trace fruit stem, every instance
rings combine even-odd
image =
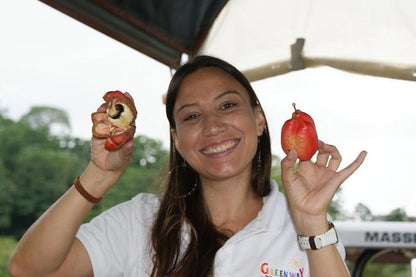
[[[297,110],[296,107],[296,103],[293,102],[292,105],[294,107],[295,111]]]

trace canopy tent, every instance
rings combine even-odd
[[[225,59],[243,71],[249,79],[253,81],[313,66],[325,65],[357,73],[416,81],[416,18],[413,14],[416,10],[416,2],[411,0],[351,0],[347,1],[333,0],[254,0],[201,0],[197,1],[179,0],[129,0],[124,1],[108,0],[41,0],[49,5],[135,49],[173,68],[177,68],[184,61],[183,55],[192,56],[204,54],[212,55]]]
[[[180,65],[182,54],[195,55],[216,17],[227,1],[223,0],[219,1],[207,0],[198,1],[180,0],[127,0],[123,1],[111,0],[41,0],[41,1],[66,14],[129,46],[172,68],[176,68]]]

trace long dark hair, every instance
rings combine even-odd
[[[213,274],[213,264],[216,252],[224,244],[228,237],[213,226],[205,208],[201,193],[198,174],[188,165],[175,148],[171,136],[171,142],[169,164],[169,172],[161,204],[151,231],[151,238],[154,251],[153,261],[154,265],[152,273],[152,277],[173,276],[208,276]],[[218,58],[207,56],[197,56],[178,69],[172,78],[167,92],[166,103],[166,114],[172,130],[176,128],[173,113],[173,109],[180,86],[185,77],[201,68],[210,67],[216,67],[228,73],[244,87],[248,93],[253,109],[261,105],[250,83],[240,71],[230,64]],[[265,129],[259,139],[258,148],[252,163],[252,185],[255,192],[262,197],[270,193],[271,152],[269,132],[266,119]],[[196,182],[197,188],[187,197],[176,197],[180,195],[184,195],[195,187]]]

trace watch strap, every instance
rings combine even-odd
[[[297,237],[298,243],[300,248],[306,250],[317,250],[327,246],[330,245],[338,243],[338,237],[334,224],[331,222],[329,222],[329,230],[325,233],[320,235],[314,236],[304,236],[298,235]]]

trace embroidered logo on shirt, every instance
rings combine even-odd
[[[289,265],[290,265],[294,268],[302,268],[303,266],[301,260],[298,258],[292,258],[288,260]]]
[[[294,269],[289,270],[277,267],[275,267],[266,262],[262,263],[260,266],[261,277],[272,277],[276,276],[295,277],[303,277],[304,269],[300,260],[294,258],[289,260],[289,263]]]

